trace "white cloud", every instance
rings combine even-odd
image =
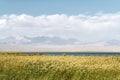
[[[103,14],[97,14],[92,16],[88,15],[81,14],[79,15],[73,15],[69,16],[64,14],[46,15],[37,16],[33,16],[25,14],[19,15],[6,15],[0,16],[0,37],[7,36],[20,36],[18,35],[27,36],[55,36],[60,37],[73,38],[78,39],[81,41],[88,41],[101,40],[116,39],[120,39],[120,37],[117,35],[120,35],[120,13],[118,12],[119,13]]]
[[[0,19],[0,28],[1,28],[5,27],[6,23],[6,19]]]

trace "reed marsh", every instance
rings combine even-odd
[[[65,55],[59,56],[41,55],[31,55],[15,54],[2,54],[4,53],[0,54],[0,80],[120,80],[120,56],[63,56]]]

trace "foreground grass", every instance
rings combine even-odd
[[[20,55],[22,54],[16,55],[4,54],[0,54],[0,80],[120,80],[120,56],[106,56],[108,57],[102,56],[103,57],[99,56],[54,56],[36,55],[31,55],[33,56],[27,55]]]

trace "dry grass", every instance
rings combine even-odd
[[[6,55],[1,54],[0,57],[0,80],[120,80],[120,56],[49,56],[41,55],[43,56],[37,55],[30,56],[28,55],[10,55],[6,54]]]

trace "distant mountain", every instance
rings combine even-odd
[[[11,45],[22,44],[46,44],[50,45],[48,44],[57,45],[61,45],[72,44],[76,44],[74,43],[78,40],[74,39],[68,39],[57,37],[46,37],[42,36],[38,37],[24,37],[26,36],[22,37],[21,36],[17,37],[9,37],[2,39],[0,39],[0,44],[5,45],[9,45],[7,44]]]
[[[110,41],[106,41],[106,45],[109,46],[120,46],[120,40],[108,40]]]
[[[102,41],[88,42],[82,42],[78,40],[74,39],[69,38],[71,39],[69,39],[57,37],[49,37],[43,36],[33,37],[19,36],[17,37],[9,37],[2,39],[0,39],[0,45],[80,45],[85,46],[83,45],[88,46],[120,46],[120,40],[114,40]]]
[[[109,40],[105,41],[102,41],[90,42],[83,43],[83,45],[98,46],[120,46],[120,40]]]
[[[0,39],[0,44],[8,45],[9,43],[10,45],[17,44],[28,44],[32,41],[25,37],[6,37],[8,38]]]

